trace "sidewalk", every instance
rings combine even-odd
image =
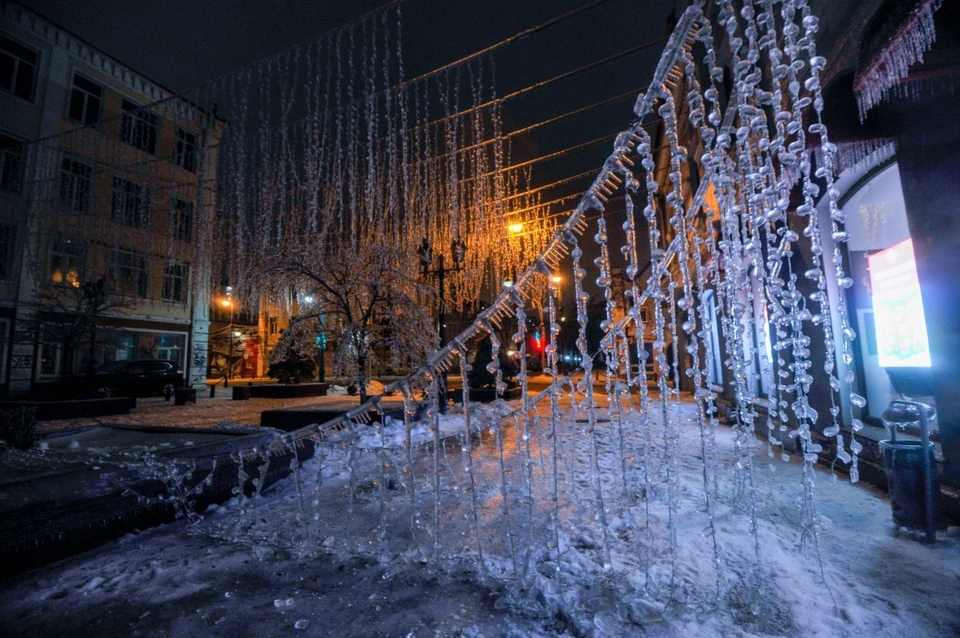
[[[275,429],[224,424],[214,427],[139,427],[119,425],[100,425],[67,431],[48,431],[30,451],[0,448],[0,578],[89,549],[125,534],[175,520],[191,509],[200,511],[208,505],[228,500],[237,484],[238,469],[237,458],[243,458],[244,471],[251,477],[259,476],[260,460],[238,456],[255,448],[263,449],[280,435]],[[285,448],[271,455],[264,485],[272,484],[289,473],[293,452]],[[313,455],[312,440],[298,447],[297,456],[300,463]],[[244,488],[252,492],[252,477]],[[176,485],[177,493],[170,493],[171,484]]]
[[[198,394],[196,404],[190,403],[178,407],[172,402],[159,397],[138,398],[137,407],[126,414],[97,418],[84,418],[69,420],[43,421],[38,423],[39,433],[99,425],[104,423],[139,426],[211,428],[222,422],[259,425],[261,411],[269,409],[332,403],[354,407],[360,405],[359,398],[340,395],[321,397],[304,397],[280,399],[257,398],[243,401],[234,401],[230,393],[218,392],[214,398]]]

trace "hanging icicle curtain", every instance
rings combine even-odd
[[[129,293],[146,296],[147,282],[172,263],[195,291],[231,285],[233,298],[248,308],[267,300],[287,304],[298,283],[295,277],[282,281],[265,276],[264,262],[307,243],[331,254],[375,245],[389,248],[411,279],[418,276],[417,246],[424,237],[439,250],[462,238],[467,243],[463,273],[450,279],[446,301],[453,308],[478,299],[484,286],[492,286],[523,267],[523,256],[540,251],[549,234],[539,193],[527,193],[532,167],[510,167],[510,139],[503,133],[491,54],[473,56],[410,81],[404,77],[401,2],[386,7],[176,96],[158,91],[149,103],[128,98],[129,91],[108,94],[100,121],[36,142],[38,170],[25,199],[37,220],[38,260],[51,251],[84,250],[85,277],[121,261]],[[509,232],[517,210],[523,210],[524,234]]]
[[[891,90],[906,79],[911,65],[923,61],[923,54],[930,49],[935,40],[934,12],[942,6],[942,0],[887,0],[876,13],[861,41],[854,87],[859,107],[861,120],[865,119],[868,111],[885,98]]]
[[[707,16],[698,3],[680,16],[646,92],[635,102],[636,119],[616,137],[612,152],[580,203],[506,292],[418,370],[386,387],[404,398],[403,427],[370,421],[384,400],[378,396],[331,422],[290,433],[287,440],[319,439],[322,459],[346,459],[350,489],[337,489],[347,523],[316,515],[325,549],[370,554],[383,562],[400,555],[473,569],[506,590],[506,602],[529,613],[585,620],[578,630],[624,636],[679,601],[688,609],[715,604],[724,593],[749,588],[760,602],[768,600],[766,581],[778,573],[761,549],[772,533],[763,520],[762,472],[775,460],[799,451],[797,521],[813,551],[796,551],[795,560],[825,582],[818,536],[823,528],[815,498],[817,459],[832,454],[857,482],[863,397],[856,393],[850,320],[844,293],[853,283],[844,270],[844,219],[834,182],[839,153],[824,124],[820,75],[827,62],[815,49],[819,22],[806,0],[718,2]],[[565,377],[558,371],[558,285],[549,286],[546,361],[551,385],[537,396],[527,393],[526,314],[533,288],[560,276],[574,285],[577,377]],[[501,330],[514,331],[511,341],[521,355],[517,380],[522,390],[520,405],[498,401],[491,410],[472,405],[467,354],[475,340],[489,337],[492,353],[487,369],[501,398],[505,390]],[[463,387],[463,411],[456,421],[440,419],[439,377],[458,365]],[[734,391],[732,452],[722,453],[716,390],[723,383]],[[608,233],[607,205],[616,196],[626,203],[622,240]],[[610,256],[619,251],[626,261],[624,291],[617,294]],[[585,285],[592,279],[603,293],[602,313],[591,312]],[[658,116],[662,121],[662,149],[643,125]],[[372,476],[376,498],[360,499],[356,487]],[[606,392],[597,392],[591,373],[603,362]],[[637,243],[648,239],[652,264],[642,263]],[[756,441],[761,420],[767,424],[765,457]],[[650,358],[653,372],[634,374],[633,361],[642,369]],[[598,352],[592,348],[589,332],[602,334]],[[681,401],[680,387],[686,381],[692,401]]]

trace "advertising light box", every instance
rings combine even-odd
[[[908,239],[868,257],[876,328],[877,348],[880,367],[931,367],[931,361],[921,293],[917,272],[912,240]]]

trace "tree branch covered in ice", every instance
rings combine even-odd
[[[335,373],[352,377],[360,390],[361,402],[366,401],[367,367],[375,357],[387,356],[394,366],[405,365],[415,369],[436,349],[438,336],[424,307],[430,299],[431,289],[406,271],[404,261],[392,248],[365,243],[354,247],[330,237],[324,240],[306,241],[301,247],[271,254],[265,262],[265,272],[273,289],[291,291],[300,298],[299,311],[292,319],[271,356],[271,363],[284,358],[291,349],[303,353],[311,351],[320,332],[326,330],[328,341],[336,344]]]

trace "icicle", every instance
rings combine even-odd
[[[464,426],[462,453],[465,460],[465,471],[468,475],[468,482],[470,494],[472,515],[471,519],[472,525],[472,531],[476,544],[478,560],[478,567],[481,579],[486,578],[486,565],[483,548],[480,536],[480,516],[473,462],[473,433],[470,423],[469,382],[468,376],[471,366],[467,363],[465,350],[460,350],[460,373],[463,396]]]
[[[933,15],[941,6],[943,0],[916,0],[916,7],[910,16],[905,19],[895,33],[884,45],[867,67],[858,71],[854,80],[854,88],[858,103],[861,121],[865,119],[868,111],[885,98],[888,93],[908,75],[910,66],[923,60],[923,54],[931,48],[936,37]]]

